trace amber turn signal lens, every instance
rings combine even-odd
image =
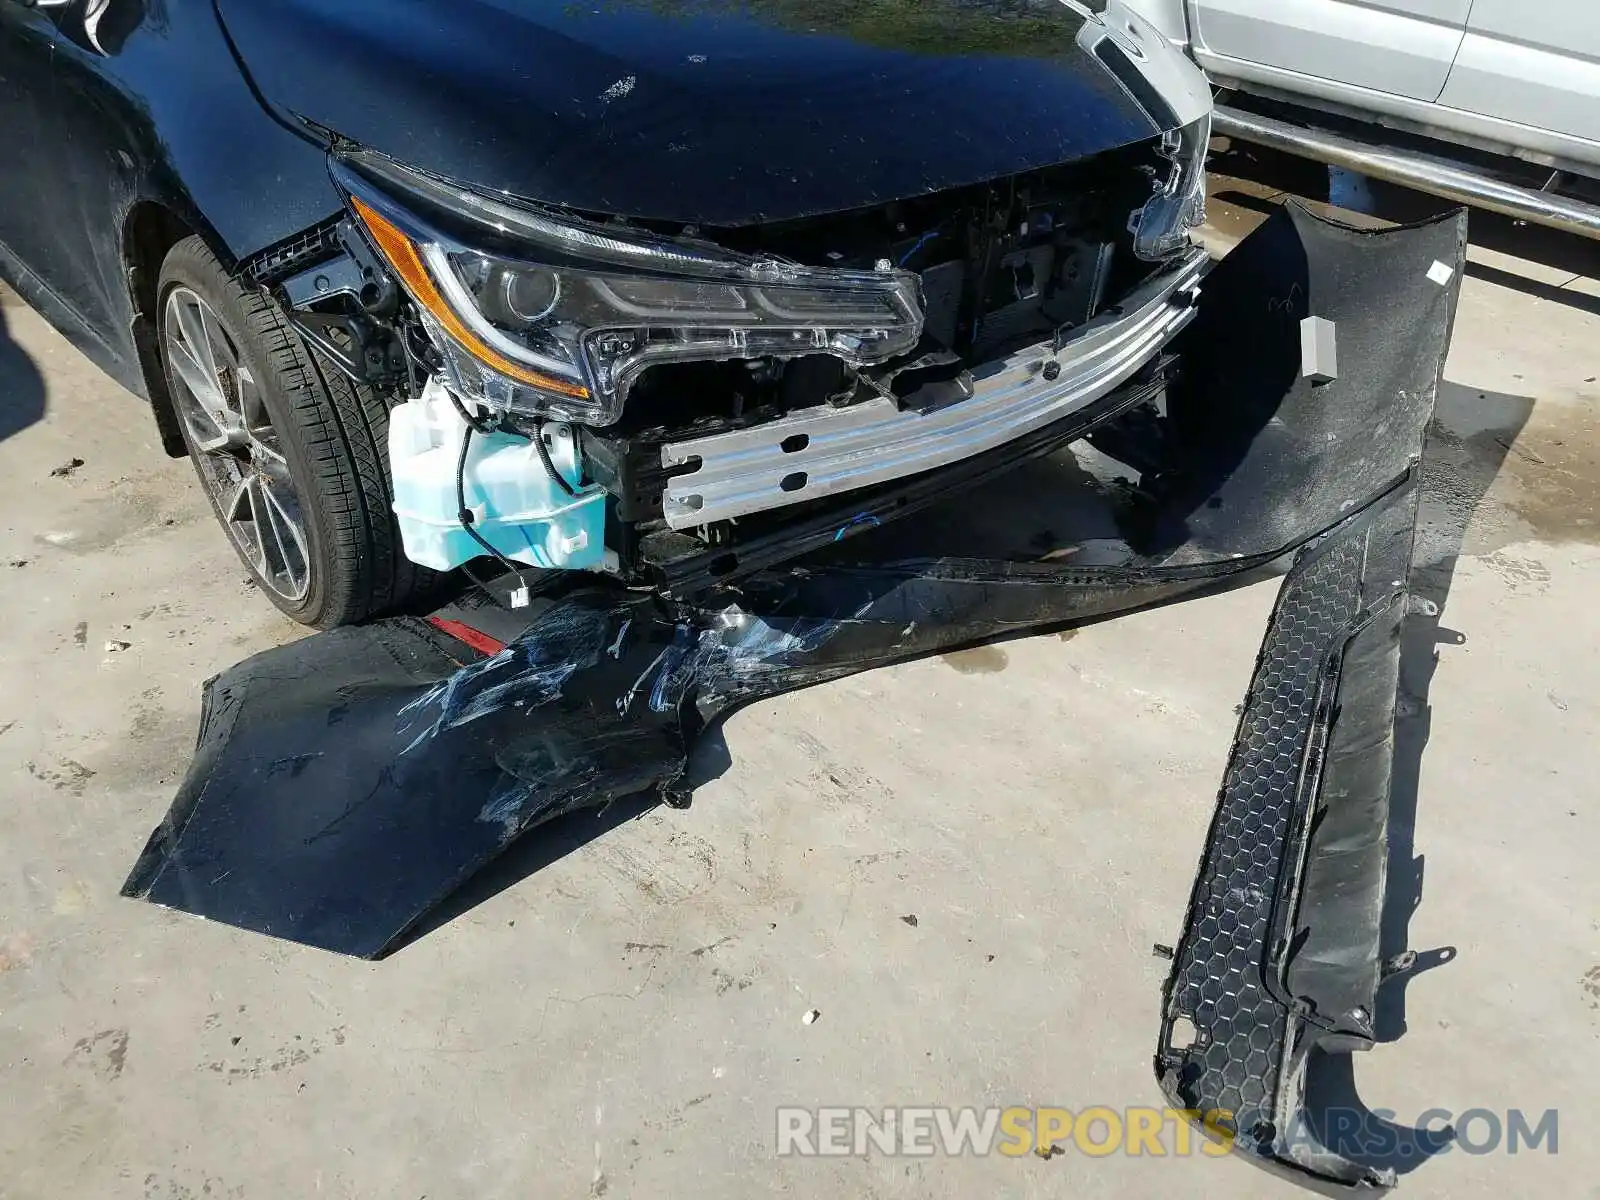
[[[441,295],[412,241],[407,235],[358,197],[351,197],[352,206],[384,256],[417,302],[425,308],[455,340],[486,364],[506,376],[539,389],[575,398],[589,398],[588,389],[518,364],[489,346],[465,324]]]

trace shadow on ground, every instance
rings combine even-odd
[[[45,409],[45,393],[43,379],[40,372],[27,353],[10,338],[7,314],[22,303],[9,292],[0,286],[0,441],[8,438],[42,419]]]

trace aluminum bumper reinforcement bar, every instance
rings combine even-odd
[[[1147,281],[1114,312],[1097,317],[1065,340],[1058,354],[1047,341],[973,370],[974,393],[965,400],[928,412],[902,408],[883,397],[842,408],[820,406],[757,426],[664,445],[660,454],[667,468],[698,462],[695,470],[669,478],[662,507],[669,527],[683,529],[889,481],[945,466],[1003,445],[1089,405],[1130,378],[1193,319],[1207,255],[1197,249],[1178,266]],[[1059,375],[1045,370],[1051,361],[1059,365]]]

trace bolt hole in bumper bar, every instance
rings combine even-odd
[[[1292,207],[1273,216],[1214,269],[1192,324],[1170,348],[1184,366],[1167,387],[1166,415],[1135,503],[1144,517],[1121,559],[1083,567],[1029,548],[1042,496],[1036,486],[982,530],[1014,528],[1016,540],[979,559],[949,554],[962,503],[849,539],[837,549],[754,571],[732,586],[674,595],[564,579],[520,611],[466,596],[425,622],[407,617],[327,632],[258,653],[207,683],[199,741],[185,781],[124,884],[124,895],[346,954],[381,957],[444,918],[453,892],[505,849],[563,814],[643,792],[682,805],[694,739],[741,705],[873,667],[1175,600],[1294,558],[1258,662],[1167,985],[1155,1064],[1162,1089],[1184,1110],[1229,1110],[1235,1150],[1315,1184],[1386,1184],[1392,1177],[1316,1141],[1303,1111],[1316,1051],[1367,1047],[1378,978],[1399,621],[1404,610],[1423,432],[1432,413],[1464,261],[1465,215],[1392,231],[1352,231]],[[1301,376],[1300,322],[1314,315],[1338,325],[1340,377],[1317,388]],[[524,863],[570,852],[609,827],[597,817],[524,845]],[[935,553],[893,557],[878,537],[911,530]],[[1081,487],[1066,470],[1052,487]]]
[[[1204,251],[1194,249],[1176,266],[1151,278],[1124,301],[1117,312],[1100,315],[1065,340],[1058,354],[1048,341],[973,369],[974,395],[955,404],[928,412],[903,409],[885,397],[844,408],[817,407],[757,426],[669,444],[662,447],[662,464],[669,468],[698,463],[693,470],[670,478],[664,493],[663,514],[669,527],[684,529],[885,482],[939,468],[995,448],[1063,418],[1097,401],[1130,378],[1193,320],[1201,278],[1209,261]],[[1047,380],[1044,368],[1051,361],[1061,364],[1060,375]]]

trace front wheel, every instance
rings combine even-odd
[[[405,559],[393,515],[386,449],[387,409],[381,396],[320,364],[269,297],[232,279],[200,238],[179,242],[164,262],[159,281],[159,342],[166,376],[188,450],[214,511],[254,581],[283,612],[298,621],[321,629],[351,623],[400,608],[433,582],[433,574]]]

